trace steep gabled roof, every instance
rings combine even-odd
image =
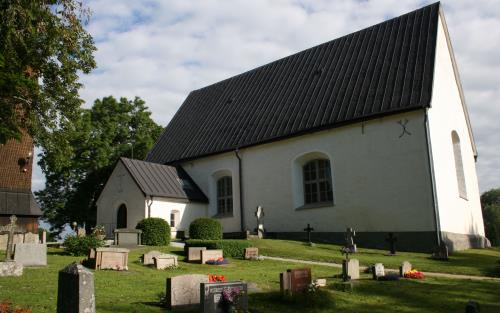
[[[415,11],[320,45],[306,50],[190,93],[167,127],[164,133],[147,156],[146,161],[166,164],[229,151],[239,148],[260,144],[323,129],[331,128],[386,115],[429,107],[431,100],[438,19],[440,3],[436,3]]]
[[[170,166],[147,162],[139,160],[125,158],[121,157],[120,160],[126,168],[143,193],[147,196],[153,196],[171,198],[199,202],[208,202],[208,199],[195,183],[183,169],[179,167]]]

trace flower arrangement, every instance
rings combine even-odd
[[[0,313],[32,313],[32,308],[30,307],[24,308],[20,306],[16,306],[14,307],[12,303],[8,300],[2,300],[4,301],[0,302]]]
[[[424,274],[421,272],[414,269],[411,269],[413,270],[404,273],[404,277],[407,278],[418,279],[422,279],[424,278]]]
[[[226,287],[228,288],[224,288],[222,292],[222,296],[224,303],[233,305],[237,304],[240,297],[243,293],[243,291],[238,287]]]
[[[309,284],[307,289],[307,293],[316,293],[318,291],[319,287],[319,285],[315,282],[313,282]]]
[[[213,265],[222,265],[230,263],[225,259],[221,257],[222,258],[215,259],[211,259],[207,261],[206,260],[206,264]]]
[[[225,282],[226,280],[224,276],[222,275],[210,274],[208,275],[209,281],[210,282]]]
[[[92,234],[98,238],[102,240],[106,237],[106,233],[104,225],[97,225],[93,228],[92,229]]]

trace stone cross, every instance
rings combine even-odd
[[[355,253],[357,249],[355,244],[354,241],[354,237],[356,236],[356,232],[352,228],[348,228],[346,229],[345,240],[346,242],[345,247],[351,251],[351,253]]]
[[[391,231],[389,234],[388,232],[388,237],[386,239],[390,246],[390,255],[395,255],[396,253],[396,244],[397,238]]]
[[[7,261],[12,260],[13,252],[13,244],[14,232],[17,231],[24,231],[21,227],[16,225],[17,217],[13,214],[10,218],[10,224],[4,226],[0,226],[0,232],[8,232],[8,238],[7,245],[6,256],[5,260]]]
[[[260,206],[259,206],[256,208],[255,215],[257,219],[257,234],[259,238],[263,238],[264,232],[263,220],[264,214],[264,208]]]
[[[311,232],[314,231],[314,227],[313,229],[310,225],[311,224],[307,224],[307,227],[303,230],[307,232],[308,240],[309,243],[313,242],[311,240]]]

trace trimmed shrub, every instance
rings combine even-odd
[[[219,221],[209,218],[197,218],[190,224],[189,231],[189,235],[190,239],[213,240],[221,240],[223,235],[222,226]]]
[[[92,235],[90,236],[79,237],[75,236],[67,236],[64,242],[65,251],[71,255],[76,256],[85,256],[89,254],[90,249],[95,249],[99,247],[102,247],[104,242],[95,236]]]
[[[219,249],[223,250],[224,257],[243,258],[244,256],[244,249],[252,246],[251,242],[247,240],[203,240],[191,239],[186,241],[185,247],[205,247],[208,249]]]
[[[170,226],[164,219],[160,218],[147,218],[142,220],[137,224],[136,229],[142,230],[142,244],[146,245],[155,246],[162,246],[170,244],[171,235],[171,231]]]

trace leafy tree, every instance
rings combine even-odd
[[[493,189],[486,192],[481,195],[481,201],[483,217],[484,220],[486,237],[490,240],[493,246],[500,246],[500,189]]]
[[[65,124],[53,134],[66,142],[67,149],[62,149],[57,145],[46,146],[42,154],[39,163],[46,177],[46,188],[36,194],[43,209],[44,216],[52,225],[54,229],[62,230],[65,224],[75,221],[81,224],[85,223],[88,229],[96,224],[96,201],[119,158],[123,156],[128,157],[132,156],[137,159],[143,159],[161,133],[163,128],[156,124],[151,118],[144,101],[136,97],[133,101],[122,97],[119,101],[110,96],[96,101],[91,109],[80,109],[78,119],[73,123]]]
[[[81,85],[78,81],[78,72],[88,73],[96,66],[93,56],[95,49],[93,40],[83,27],[89,16],[89,10],[78,0],[0,0],[0,145],[13,138],[20,140],[23,128],[27,130],[39,145],[63,145],[67,142],[60,137],[56,137],[52,134],[65,124],[69,124],[79,118],[79,108],[83,102],[77,94]]]

